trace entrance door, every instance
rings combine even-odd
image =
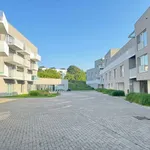
[[[8,95],[13,95],[13,84],[8,83],[7,86],[7,91]]]
[[[148,81],[140,81],[140,92],[143,93],[148,93],[147,82]]]

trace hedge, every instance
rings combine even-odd
[[[126,97],[126,99],[127,101],[137,103],[143,105],[150,106],[150,94],[142,93],[129,93]]]
[[[108,94],[112,96],[125,96],[125,95],[124,91],[111,89],[100,88],[96,90],[99,92],[102,92],[104,94]]]

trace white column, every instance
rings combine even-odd
[[[150,80],[148,80],[147,82],[148,90],[149,95],[150,93]]]

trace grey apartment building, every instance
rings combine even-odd
[[[150,6],[146,11],[137,21],[134,26],[134,30],[129,36],[130,39],[122,48],[118,49],[110,49],[104,57],[96,61],[95,60],[95,64],[94,68],[87,70],[87,79],[86,83],[92,87],[97,88],[105,88],[112,89],[123,90],[126,92],[124,93],[133,92],[139,92],[150,93],[150,39]]]

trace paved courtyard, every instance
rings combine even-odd
[[[150,108],[141,106],[136,104],[132,104],[126,101],[121,98],[112,97],[105,95],[92,91],[88,92],[65,92],[60,96],[55,98],[35,99],[22,99],[6,103],[0,104],[0,150],[150,150],[150,120],[148,120],[150,117]],[[143,119],[139,117],[148,117]]]

